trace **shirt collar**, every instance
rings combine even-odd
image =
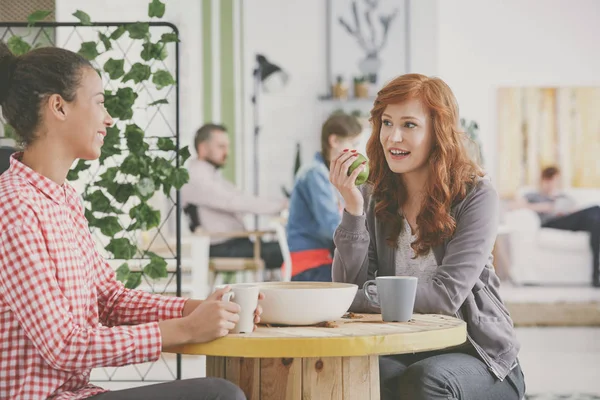
[[[59,204],[65,203],[71,196],[67,189],[68,185],[66,184],[60,185],[48,178],[36,172],[21,162],[23,152],[19,152],[11,155],[10,162],[10,173],[20,177],[27,181],[38,190],[45,194],[50,199]]]
[[[317,161],[322,162],[320,163],[325,163],[323,156],[321,152],[317,152],[315,155],[314,159]]]

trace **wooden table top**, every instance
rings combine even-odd
[[[176,346],[165,351],[183,354],[254,358],[301,357],[342,357],[410,353],[437,350],[461,344],[466,341],[466,324],[459,319],[447,316],[430,314],[415,314],[412,321],[404,323],[393,323],[383,322],[380,314],[355,314],[353,318],[346,318],[330,323],[328,327],[277,327],[259,326],[256,331],[250,334],[232,334],[208,343]]]

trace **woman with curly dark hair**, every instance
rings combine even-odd
[[[217,399],[246,400],[243,390],[228,381],[216,378],[196,378],[113,391],[108,391],[89,382],[94,368],[115,367],[158,361],[164,348],[190,343],[204,343],[227,335],[239,319],[239,306],[221,299],[230,288],[218,289],[204,301],[149,293],[125,288],[116,278],[115,271],[96,249],[79,195],[67,179],[68,171],[77,159],[95,160],[100,156],[107,130],[114,122],[104,105],[105,95],[102,79],[91,63],[80,55],[57,47],[38,48],[18,57],[0,40],[0,105],[4,117],[14,129],[24,146],[23,151],[11,155],[9,169],[0,176],[0,328],[0,399],[23,400],[37,399],[72,400],[92,398],[96,400],[155,399],[213,400]],[[254,320],[259,321],[260,308]]]
[[[330,179],[344,198],[346,207],[341,223],[334,235],[336,250],[333,265],[333,280],[361,285],[377,276],[414,276],[418,278],[414,312],[442,314],[458,317],[467,323],[468,339],[463,345],[441,351],[380,357],[381,399],[521,399],[525,391],[524,378],[517,357],[520,346],[516,338],[511,319],[498,294],[499,280],[494,271],[491,254],[498,224],[498,196],[490,181],[468,156],[463,144],[464,133],[460,131],[458,106],[452,91],[441,79],[415,74],[407,74],[394,79],[379,92],[371,113],[372,133],[367,146],[370,170],[369,182],[359,189],[353,184],[364,165],[346,174],[357,153],[347,150],[331,164]],[[356,312],[380,312],[360,290],[350,309]]]

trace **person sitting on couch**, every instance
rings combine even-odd
[[[523,199],[517,201],[518,206],[535,211],[540,217],[542,227],[573,231],[585,231],[590,233],[590,245],[593,253],[592,278],[592,284],[595,288],[600,286],[600,206],[594,206],[583,209],[577,210],[573,199],[561,192],[560,183],[560,170],[555,166],[550,166],[542,170],[539,191],[526,194]]]

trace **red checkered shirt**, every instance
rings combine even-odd
[[[22,164],[19,154],[12,156],[10,169],[0,176],[0,399],[82,399],[106,391],[89,383],[91,368],[115,366],[158,360],[161,350],[161,337],[157,321],[181,316],[185,299],[157,295],[126,289],[116,280],[114,271],[95,249],[95,244],[89,231],[80,200],[74,188],[67,184],[59,185]]]

